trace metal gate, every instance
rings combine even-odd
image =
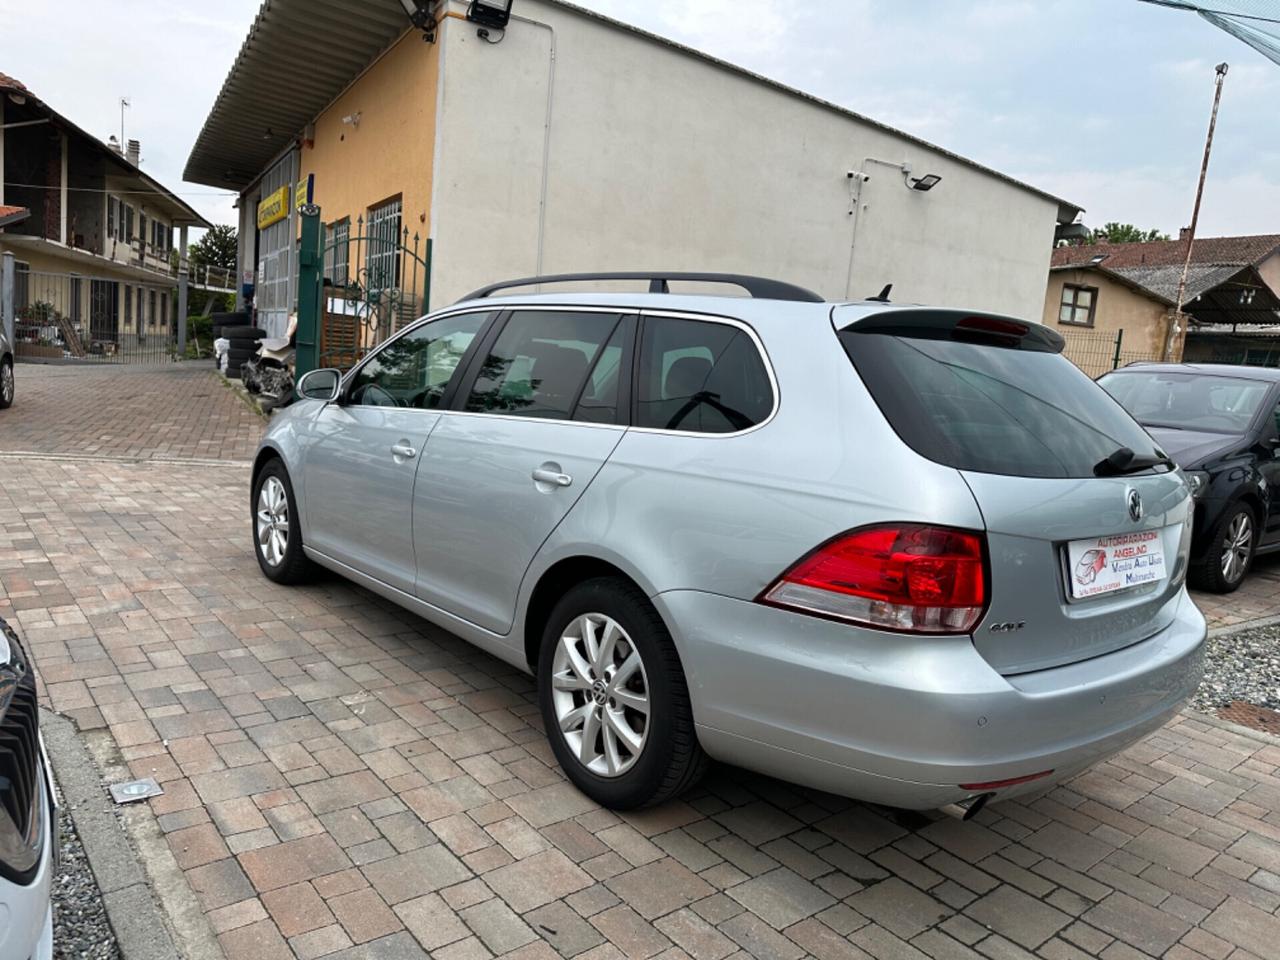
[[[325,226],[321,224],[319,207],[302,207],[302,235],[299,257],[297,374],[321,367],[348,369],[391,335],[429,311],[431,244],[402,226],[398,200],[372,211],[368,224],[362,215],[353,226],[346,220]]]
[[[15,272],[14,297],[15,355],[17,359],[98,363],[161,363],[176,360],[176,289],[167,285],[88,275],[41,272],[22,269],[21,264]]]

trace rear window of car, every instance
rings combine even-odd
[[[1189,372],[1163,371],[1127,371],[1108,374],[1098,382],[1140,422],[1148,426],[1233,434],[1245,434],[1270,390],[1270,384],[1262,381]]]
[[[1124,446],[1144,457],[1158,455],[1153,440],[1109,395],[1060,354],[943,339],[894,336],[883,332],[861,333],[847,327],[839,335],[849,357],[891,426],[908,445],[925,457],[961,470],[1036,478],[1094,477],[1096,465]]]

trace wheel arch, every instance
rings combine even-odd
[[[574,554],[555,561],[540,574],[530,593],[524,608],[522,636],[527,665],[536,673],[542,638],[548,619],[556,603],[575,585],[594,578],[607,577],[630,583],[649,597],[652,592],[620,566],[598,556],[587,554]]]

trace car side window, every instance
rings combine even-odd
[[[640,349],[636,426],[689,432],[730,433],[747,429],[766,420],[774,407],[774,394],[769,376],[754,340],[743,330],[730,324],[662,317],[645,317]]]
[[[465,410],[548,419],[570,419],[581,398],[587,398],[582,420],[593,419],[611,403],[616,411],[616,378],[609,398],[609,374],[601,365],[614,345],[614,336],[621,324],[621,315],[607,313],[546,311],[516,311],[511,315],[480,368],[466,402]],[[597,369],[602,379],[588,381]],[[621,359],[621,343],[616,346]]]
[[[389,342],[375,353],[355,374],[348,390],[348,402],[354,405],[433,409],[439,406],[449,383],[471,342],[493,314],[486,312],[446,317],[433,321]]]

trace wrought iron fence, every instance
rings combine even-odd
[[[347,220],[326,226],[322,253],[324,293],[319,321],[319,364],[346,370],[356,364],[363,355],[429,310],[431,243],[401,227],[397,205],[367,224],[359,217],[353,229]]]
[[[1147,349],[1126,347],[1124,341],[1124,329],[1113,331],[1088,331],[1062,330],[1066,343],[1063,355],[1093,379],[1109,371],[1134,362],[1161,360],[1159,356]]]
[[[89,275],[22,271],[15,276],[14,309],[15,357],[20,360],[58,360],[106,363],[160,363],[176,359],[176,290],[167,285]]]

